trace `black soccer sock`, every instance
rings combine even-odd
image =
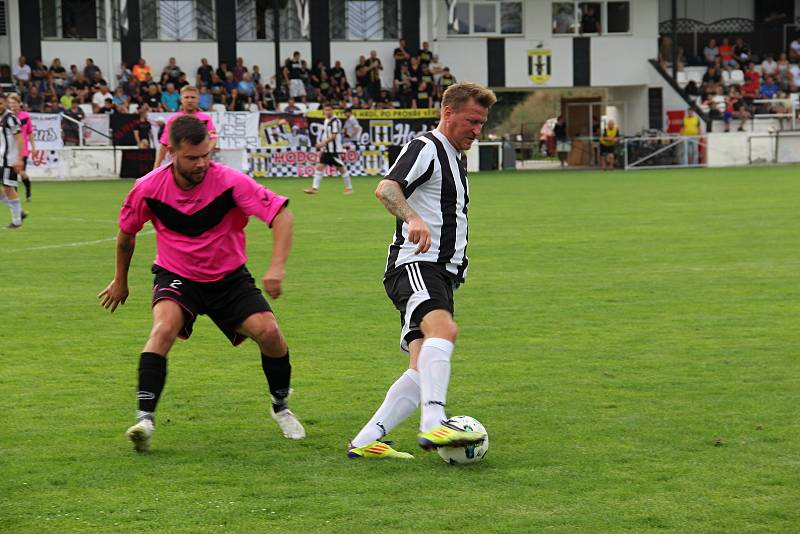
[[[27,178],[23,177],[22,179],[24,187],[25,187],[26,194],[26,198],[32,197],[31,196],[31,183],[29,178]]]
[[[151,413],[155,412],[157,404],[165,383],[167,368],[167,362],[166,357],[150,352],[143,352],[140,357],[140,361],[138,371],[138,407],[140,412],[147,412]]]
[[[268,383],[270,393],[272,397],[273,412],[277,413],[287,408],[287,398],[290,392],[291,372],[291,367],[288,349],[286,355],[280,358],[275,358],[262,354],[262,368]]]

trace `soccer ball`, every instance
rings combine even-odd
[[[485,427],[477,420],[469,416],[462,415],[449,418],[446,422],[464,430],[482,432],[486,434],[486,438],[482,444],[465,447],[441,447],[437,449],[439,456],[446,462],[450,464],[472,464],[481,461],[485,456],[489,447],[489,439]]]

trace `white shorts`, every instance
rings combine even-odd
[[[289,96],[293,98],[306,96],[306,92],[304,84],[301,79],[289,79]]]
[[[17,173],[13,168],[9,167],[0,167],[0,174],[2,182],[2,185],[9,187],[17,188],[18,186]]]
[[[571,143],[568,141],[557,141],[556,147],[556,151],[559,152],[569,152],[571,149]]]

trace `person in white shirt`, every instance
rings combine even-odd
[[[761,66],[762,70],[762,78],[768,75],[773,76],[778,72],[778,63],[774,60],[773,55],[769,54],[766,59],[762,62]]]
[[[790,43],[789,56],[790,61],[796,61],[800,60],[800,38],[794,40]]]
[[[31,67],[27,64],[25,56],[20,56],[17,64],[13,66],[12,74],[15,81],[17,85],[21,88],[27,85],[30,79],[31,73]]]
[[[101,84],[99,90],[100,91],[95,92],[92,98],[92,104],[94,113],[98,113],[100,109],[104,107],[106,99],[113,98],[113,96],[110,92],[108,86],[105,84]]]

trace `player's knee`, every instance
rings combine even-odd
[[[181,325],[168,320],[159,320],[154,323],[151,333],[150,338],[155,341],[162,343],[172,343],[178,335]]]
[[[273,320],[269,321],[262,321],[254,331],[253,330],[252,336],[254,340],[260,346],[272,346],[280,343],[281,337],[281,333],[276,322]]]
[[[440,321],[431,328],[430,335],[425,337],[432,337],[445,339],[455,343],[458,335],[458,328],[456,323],[451,319],[448,320]]]

